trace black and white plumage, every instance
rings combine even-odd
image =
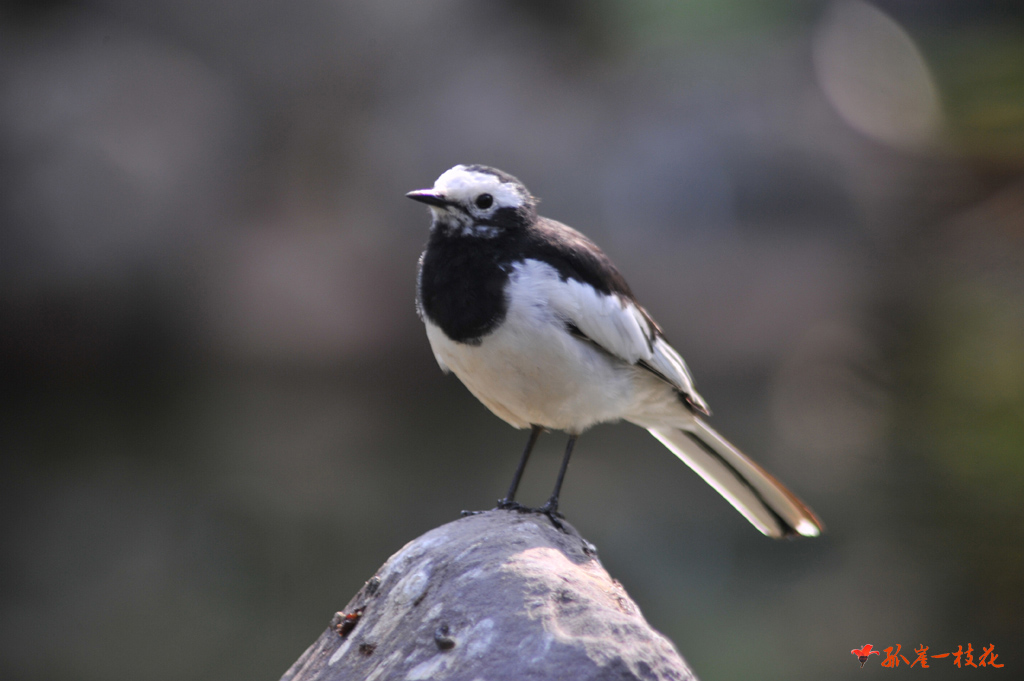
[[[442,369],[454,372],[474,395],[495,414],[517,428],[534,429],[505,503],[510,505],[531,449],[541,429],[564,430],[571,436],[554,494],[544,510],[555,511],[560,487],[576,435],[594,424],[623,419],[647,429],[718,491],[758,529],[768,536],[819,535],[822,525],[811,511],[782,485],[713,430],[703,419],[710,411],[695,389],[688,367],[647,312],[639,304],[613,263],[593,242],[573,228],[536,214],[536,200],[515,177],[484,165],[458,165],[442,174],[431,189],[412,191],[406,196],[429,205],[433,217],[428,244],[420,260],[417,303],[433,352]]]

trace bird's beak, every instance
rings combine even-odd
[[[432,189],[422,189],[411,191],[406,194],[407,197],[422,203],[432,206],[444,208],[451,204],[443,195]]]

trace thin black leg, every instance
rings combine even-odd
[[[574,434],[569,438],[564,455],[554,490],[549,500],[540,510],[550,516],[557,514],[560,491],[574,446],[578,436]]]
[[[532,451],[543,428],[537,425],[533,425],[531,429],[531,433],[522,455],[513,479],[505,498],[499,501],[498,506],[504,508],[514,506],[514,498],[522,476]]]

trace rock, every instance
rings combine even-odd
[[[414,681],[430,679],[455,681],[604,680],[690,680],[695,678],[670,641],[650,627],[621,585],[610,577],[596,557],[596,550],[567,523],[561,531],[544,515],[495,510],[465,517],[432,530],[399,550],[361,589],[314,644],[296,662],[281,681]]]

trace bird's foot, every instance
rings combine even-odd
[[[515,511],[523,513],[534,512],[537,510],[515,501],[509,500],[506,498],[498,500],[496,507],[495,509]]]
[[[535,512],[545,515],[549,518],[554,526],[559,530],[568,534],[568,531],[560,520],[564,520],[564,515],[558,512],[558,499],[554,497],[543,506],[535,510]]]
[[[558,499],[551,499],[543,506],[538,508],[530,507],[515,501],[511,501],[507,499],[499,499],[494,510],[504,510],[525,513],[539,514],[547,516],[555,527],[561,531],[569,533],[562,522],[565,516],[558,511]],[[476,511],[462,510],[460,516],[465,517],[484,513],[487,511]]]
[[[514,511],[522,513],[537,513],[541,510],[529,507],[515,501],[511,501],[506,498],[497,500],[495,510],[505,510]],[[465,517],[481,514],[487,512],[483,510],[476,511],[462,510],[460,516]]]

